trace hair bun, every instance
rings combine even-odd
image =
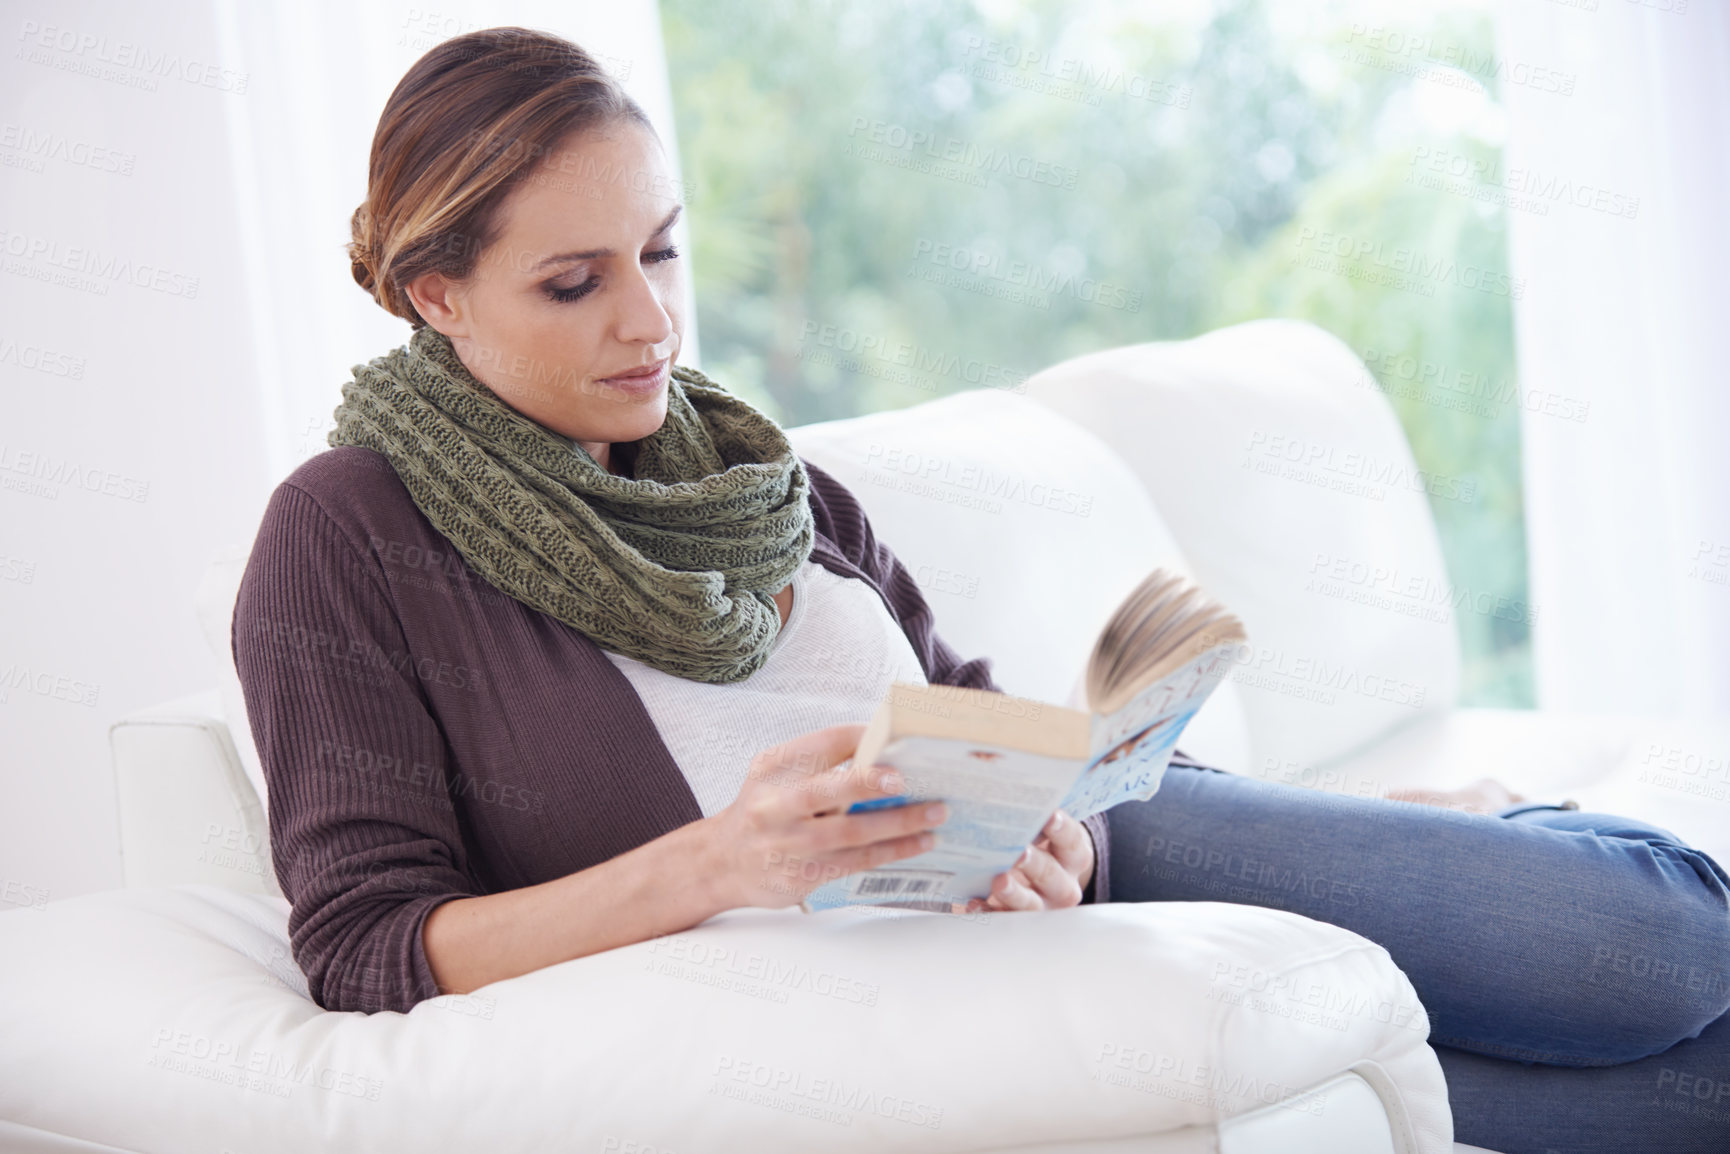
[[[351,272],[356,283],[370,293],[374,293],[377,282],[376,256],[370,242],[371,219],[367,207],[364,203],[355,210],[351,220],[352,239],[346,247],[351,260]]]

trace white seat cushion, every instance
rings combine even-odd
[[[1122,905],[966,917],[873,910],[728,912],[691,931],[564,963],[463,996],[432,999],[406,1015],[321,1012],[288,954],[284,901],[204,886],[101,892],[0,916],[0,1120],[16,1130],[135,1150],[235,1150],[255,1154],[380,1150],[459,1151],[625,1150],[876,1151],[956,1151],[1203,1130],[1358,1068],[1375,1076],[1399,1152],[1446,1154],[1452,1138],[1443,1077],[1410,985],[1381,948],[1344,930],[1280,911],[1213,903]]]

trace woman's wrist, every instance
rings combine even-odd
[[[688,823],[664,837],[672,860],[665,876],[673,878],[688,900],[687,912],[696,918],[691,924],[697,924],[716,914],[745,904],[734,891],[717,823],[712,816]]]

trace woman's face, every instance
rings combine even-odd
[[[665,419],[668,377],[682,344],[683,263],[670,235],[682,207],[659,143],[647,128],[622,120],[566,139],[502,204],[500,236],[478,257],[474,273],[460,284],[433,272],[411,281],[406,290],[426,323],[445,334],[468,369],[513,409],[582,445],[606,467],[608,444],[637,440],[657,430]]]

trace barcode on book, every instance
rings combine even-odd
[[[918,895],[934,892],[951,873],[896,874],[873,874],[861,875],[854,891],[856,895],[864,897],[877,897],[899,895]]]

